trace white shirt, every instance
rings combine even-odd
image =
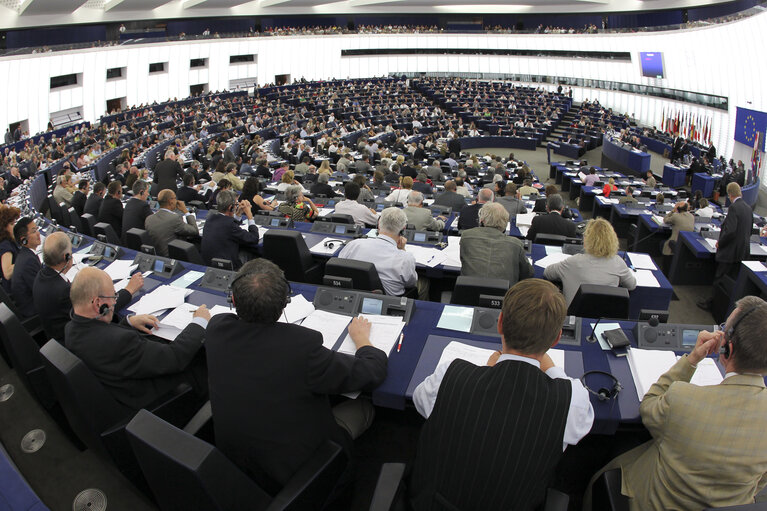
[[[372,262],[375,266],[386,294],[400,296],[405,292],[405,288],[415,286],[417,279],[417,274],[415,268],[415,258],[411,253],[398,249],[395,240],[385,235],[371,238],[354,240],[345,246],[337,257]]]
[[[403,189],[397,189],[391,192],[385,199],[386,201],[402,203],[406,203],[409,195],[412,190],[408,189],[401,188]]]
[[[551,378],[558,378],[571,380],[572,388],[571,399],[563,439],[563,452],[569,444],[574,445],[591,430],[594,419],[594,411],[590,401],[588,392],[583,386],[580,380],[567,377],[563,368],[554,366],[544,373]],[[413,396],[413,400],[418,412],[426,418],[432,413],[441,382],[451,362],[441,364],[436,368],[434,373],[416,387]],[[539,361],[531,358],[508,354],[501,354],[496,364],[508,360],[522,361],[540,368]]]
[[[356,225],[363,227],[366,225],[376,225],[378,220],[379,215],[376,212],[375,214],[367,207],[354,200],[345,199],[335,205],[334,213],[351,215],[354,219]]]

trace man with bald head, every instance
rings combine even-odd
[[[176,199],[176,193],[172,190],[163,190],[158,195],[158,201],[160,208],[156,213],[146,218],[145,227],[153,242],[157,255],[168,257],[168,243],[176,239],[195,236],[199,236],[195,216],[189,213],[184,203]]]
[[[63,232],[56,232],[46,237],[43,247],[43,266],[34,281],[33,288],[34,305],[38,313],[47,339],[53,338],[63,343],[65,335],[65,325],[69,322],[72,305],[70,298],[70,282],[67,277],[73,265],[72,248],[70,238]],[[115,306],[115,310],[120,310],[130,302],[134,294],[143,287],[143,275],[139,272],[132,276],[127,286],[117,293],[118,297]]]
[[[124,318],[117,324],[112,323],[117,297],[111,278],[102,270],[88,266],[78,273],[71,285],[70,296],[73,308],[72,320],[65,327],[66,347],[81,359],[118,402],[134,410],[142,408],[171,391],[181,383],[189,383],[201,397],[207,396],[207,377],[204,361],[195,356],[204,342],[205,332],[211,314],[204,304],[193,313],[193,321],[170,343],[147,334],[159,324],[157,318],[151,315],[136,315]]]
[[[459,214],[466,203],[463,195],[457,193],[457,186],[455,181],[451,180],[446,182],[445,181],[444,190],[446,190],[435,198],[434,205],[438,205],[452,208],[452,211]]]
[[[479,190],[477,197],[477,201],[473,204],[464,207],[461,212],[458,222],[458,229],[461,231],[479,226],[479,211],[485,203],[494,202],[494,192],[488,188],[483,188]]]

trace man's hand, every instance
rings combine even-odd
[[[495,365],[501,355],[501,351],[494,351],[491,355],[488,360],[487,365],[491,367]]]
[[[195,318],[199,317],[205,319],[206,321],[210,321],[211,317],[210,311],[209,310],[205,304],[202,304],[199,308],[195,310],[193,314],[193,318]]]
[[[405,247],[407,242],[407,238],[403,236],[399,236],[397,242],[397,248],[401,250],[405,250]]]
[[[717,353],[723,344],[724,342],[725,335],[723,331],[710,332],[703,329],[698,335],[695,347],[689,355],[688,353],[688,360],[692,365],[696,365],[709,355]]]
[[[151,333],[151,328],[155,328],[159,326],[159,322],[157,318],[152,315],[143,314],[141,315],[136,315],[128,317],[128,321],[131,326],[136,329],[144,333],[149,334]]]
[[[142,272],[137,272],[132,275],[128,283],[125,288],[132,296],[139,290],[143,287],[144,282],[144,278]]]
[[[443,216],[444,215],[440,215],[436,217],[438,220],[447,221],[447,217]]]
[[[177,201],[176,209],[181,212],[185,214],[189,213],[183,201]]]
[[[549,369],[555,366],[554,362],[548,354],[544,354],[540,360],[540,366],[542,371],[545,372]]]
[[[250,202],[246,200],[242,200],[244,201],[240,201],[240,207],[241,209],[249,220],[253,218],[252,211],[252,206]]]
[[[355,317],[348,326],[348,331],[357,349],[358,349],[364,346],[371,345],[369,338],[371,326],[371,322],[362,317]]]

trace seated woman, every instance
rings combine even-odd
[[[300,185],[291,185],[285,190],[286,198],[285,202],[279,205],[278,211],[283,214],[290,217],[295,222],[312,221],[319,215],[319,211],[314,203],[303,195],[303,190]]]
[[[400,188],[393,191],[387,196],[385,200],[392,202],[403,203],[403,204],[407,202],[407,198],[412,190],[413,184],[413,179],[409,176],[405,176],[407,177],[400,178]]]
[[[603,193],[604,197],[609,197],[611,192],[619,190],[617,189],[619,188],[615,185],[615,181],[614,178],[609,178],[608,183],[605,184],[603,188]]]
[[[271,211],[276,208],[276,203],[274,200],[268,201],[262,198],[260,194],[263,189],[261,182],[255,177],[250,176],[246,179],[244,183],[240,198],[249,202],[250,202],[253,212],[261,210]]]
[[[15,259],[18,252],[19,248],[15,241],[13,234],[13,229],[15,221],[20,217],[20,209],[11,206],[0,205],[0,264],[2,268],[2,275],[0,275],[0,284],[9,296],[11,292],[11,279],[13,274]]]
[[[547,267],[544,272],[544,278],[554,281],[562,281],[563,293],[569,306],[582,283],[612,286],[620,286],[632,290],[636,287],[636,278],[623,259],[617,255],[619,244],[617,236],[611,224],[602,217],[588,222],[584,235],[584,253],[574,255],[558,263],[553,264]]]
[[[282,175],[281,181],[277,187],[277,192],[285,191],[289,187],[295,185],[300,187],[302,191],[307,191],[301,187],[300,183],[294,179],[294,172],[291,170],[289,170]]]

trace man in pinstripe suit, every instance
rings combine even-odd
[[[767,302],[752,295],[738,301],[723,330],[715,332],[701,331],[692,352],[684,356],[652,386],[641,402],[640,411],[643,422],[654,439],[614,459],[592,479],[592,483],[606,470],[621,468],[622,474],[621,492],[629,498],[631,510],[682,510],[732,506],[754,502],[755,495],[767,485],[767,391],[764,380],[767,369]],[[721,345],[720,361],[726,371],[725,379],[718,386],[697,386],[689,383],[699,362],[707,355],[719,352]],[[584,497],[584,509],[591,509],[590,485]]]
[[[579,380],[568,379],[562,368],[556,368],[546,352],[559,341],[566,308],[564,297],[554,285],[541,279],[526,279],[513,286],[506,294],[497,328],[502,337],[502,350],[493,354],[486,365],[479,367],[460,359],[438,366],[434,373],[416,388],[413,397],[417,410],[428,419],[422,430],[410,483],[410,500],[414,510],[446,509],[519,510],[533,509],[543,501],[555,468],[566,446],[575,444],[590,431],[594,416],[588,393]]]

